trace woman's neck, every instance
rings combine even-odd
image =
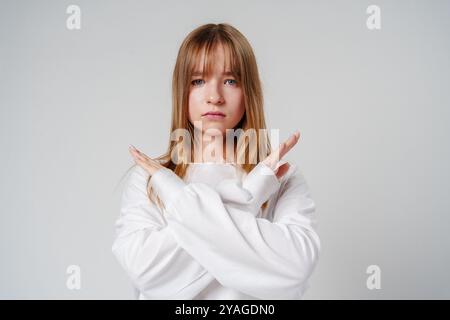
[[[235,160],[226,160],[226,140],[220,135],[215,136],[203,136],[201,140],[201,145],[199,140],[194,142],[194,162],[197,163],[206,163],[204,162],[213,163],[231,163]]]

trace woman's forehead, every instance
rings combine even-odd
[[[231,51],[228,47],[219,44],[207,52],[206,53],[206,48],[202,48],[196,56],[196,60],[192,69],[192,75],[199,75],[210,74],[214,70],[225,75],[232,75],[235,68],[233,68],[232,64]]]

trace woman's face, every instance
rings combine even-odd
[[[224,138],[227,130],[235,127],[243,117],[245,110],[242,88],[235,78],[228,72],[231,70],[225,70],[225,59],[224,50],[222,45],[218,45],[214,53],[214,65],[211,74],[206,78],[202,78],[201,71],[197,68],[190,82],[189,103],[189,121],[197,128],[199,128],[198,124],[201,123],[202,132],[212,128],[218,129]],[[205,114],[209,112],[219,112],[224,116],[209,116]],[[204,55],[202,55],[197,66],[203,66]],[[206,134],[217,135],[215,130],[211,131]]]

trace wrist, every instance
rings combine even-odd
[[[162,167],[155,172],[151,177],[149,182],[155,191],[155,192],[167,208],[169,204],[175,200],[179,191],[183,188],[186,184],[182,179],[171,170],[165,167]]]

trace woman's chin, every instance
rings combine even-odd
[[[226,131],[226,127],[222,125],[216,124],[208,124],[203,127],[203,134],[214,136],[217,135],[221,135],[225,136]]]

